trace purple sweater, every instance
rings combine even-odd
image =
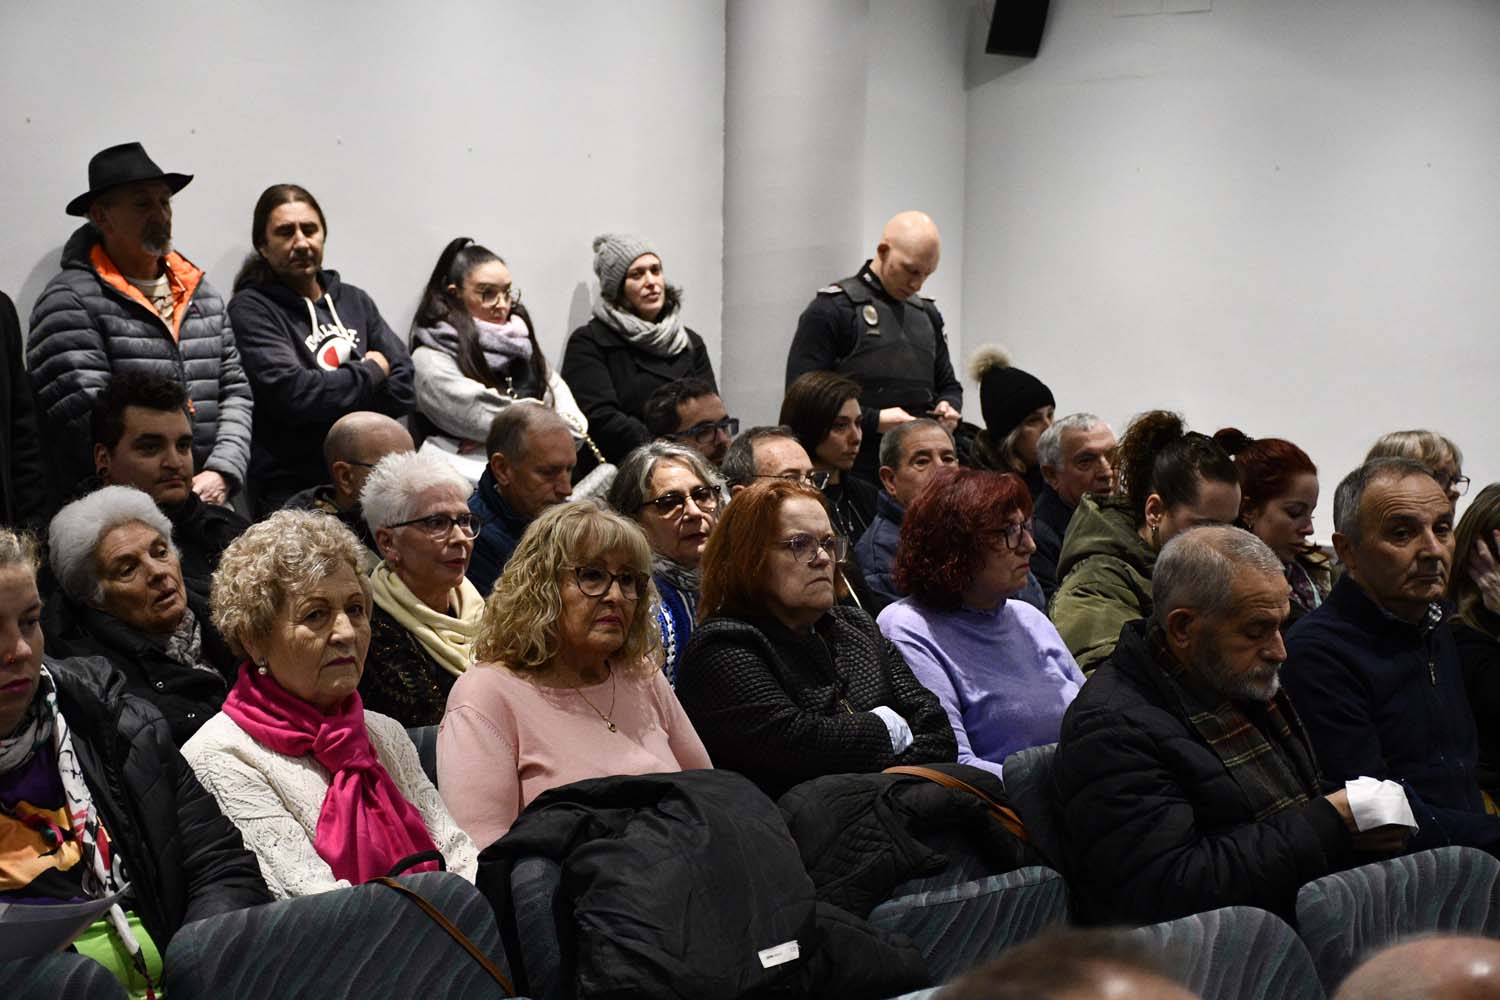
[[[1051,621],[1037,609],[1019,600],[1007,600],[992,614],[964,608],[952,612],[929,609],[907,597],[887,607],[877,619],[880,629],[898,648],[918,680],[937,696],[948,716],[958,742],[958,761],[1002,774],[1003,760],[1014,751],[1058,741],[1062,717],[1085,679]]]

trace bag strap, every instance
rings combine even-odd
[[[410,899],[451,937],[468,952],[505,991],[507,995],[514,995],[514,988],[508,979],[478,947],[433,904],[411,888],[388,876],[381,876],[370,881],[395,890]]]
[[[937,769],[914,765],[888,767],[883,773],[905,775],[923,778],[945,787],[966,792],[980,799],[985,803],[992,818],[1001,823],[1007,830],[1020,839],[1029,842],[1029,836],[1023,822],[1014,810],[998,802],[982,790],[955,776]]]

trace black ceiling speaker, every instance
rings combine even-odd
[[[1038,54],[1051,0],[996,0],[986,44],[986,53],[1020,56],[1033,58]]]

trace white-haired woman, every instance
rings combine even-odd
[[[504,836],[524,808],[546,789],[590,778],[711,767],[707,752],[653,657],[658,632],[649,610],[653,600],[650,551],[640,527],[591,500],[549,507],[528,528],[487,603],[476,651],[481,662],[454,683],[438,740],[438,768],[444,799],[455,818],[481,848]]]
[[[168,721],[174,743],[180,747],[218,710],[233,679],[236,661],[209,621],[209,610],[185,586],[178,552],[172,542],[172,524],[147,494],[129,486],[106,486],[65,506],[51,521],[49,536],[50,563],[64,597],[49,604],[45,619],[50,648],[62,657],[103,656],[124,676],[126,690],[154,704]]]
[[[466,575],[480,523],[467,504],[471,490],[466,479],[439,455],[406,453],[385,456],[370,473],[360,497],[362,511],[383,559],[371,574],[374,604],[371,620],[371,648],[359,691],[367,709],[391,716],[409,727],[438,724],[453,682],[473,663],[473,644],[485,602]]]
[[[663,672],[675,687],[680,652],[690,638],[696,616],[699,585],[699,568],[708,537],[716,523],[722,498],[722,480],[699,451],[678,445],[653,441],[632,451],[621,465],[607,497],[616,512],[634,519],[643,529],[651,549],[652,574],[660,599],[654,611],[662,639]]]
[[[316,512],[282,510],[249,529],[227,548],[214,575],[213,614],[220,633],[247,658],[220,714],[203,727],[182,751],[202,784],[212,793],[257,857],[268,887],[278,897],[302,896],[364,882],[410,864],[413,856],[439,850],[450,869],[472,881],[478,865],[474,845],[453,822],[423,771],[414,745],[399,722],[364,708],[357,690],[369,643],[370,582],[359,573],[361,542],[338,520]]]

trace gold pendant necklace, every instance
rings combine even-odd
[[[580,688],[574,687],[575,691],[606,725],[610,733],[618,732],[618,727],[612,720],[612,716],[615,709],[616,696],[615,676],[611,668],[610,678],[611,682],[611,700],[609,713],[601,712],[583,692]]]

